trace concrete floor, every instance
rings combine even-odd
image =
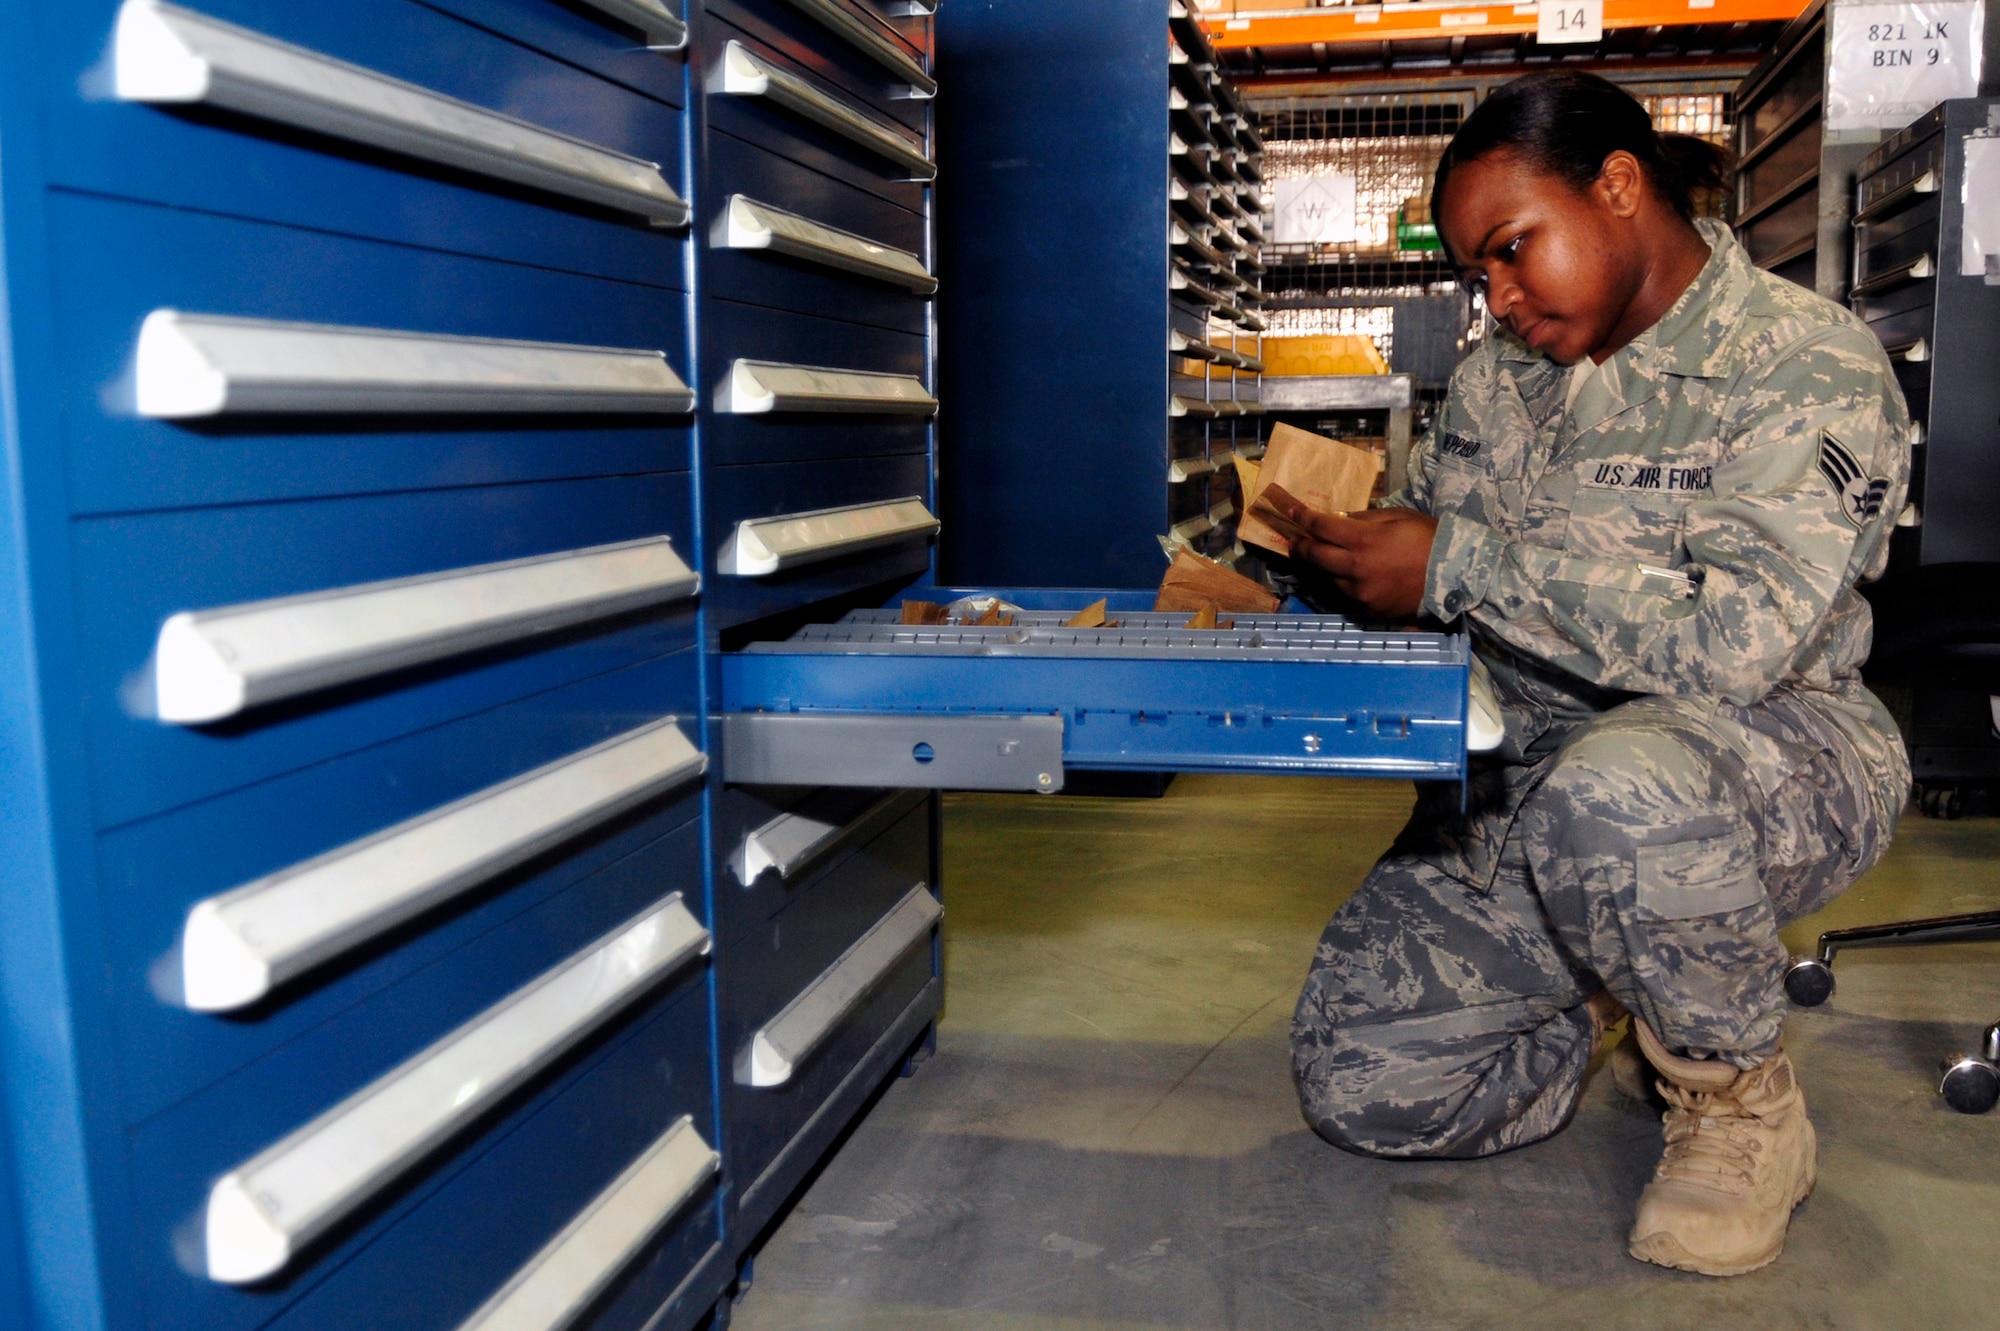
[[[1573,1126],[1548,1142],[1488,1162],[1383,1163],[1327,1148],[1304,1127],[1290,1081],[1285,1027],[1320,927],[1402,823],[1412,795],[1403,784],[1191,777],[1157,801],[961,796],[946,801],[947,1005],[936,1058],[888,1090],[770,1239],[736,1313],[735,1328],[990,1327],[1018,1331],[1118,1328],[1863,1328],[2000,1326],[2000,1117],[1953,1114],[1934,1097],[1935,1063],[2000,1015],[2000,944],[1861,953],[1842,959],[1833,1003],[1794,1015],[1788,1035],[1821,1137],[1821,1180],[1778,1263],[1748,1277],[1718,1282],[1638,1264],[1623,1253],[1631,1209],[1661,1148],[1657,1119],[1595,1076]],[[1991,906],[2000,895],[2000,819],[1939,823],[1910,814],[1888,860],[1831,909],[1789,931],[1796,952],[1827,926]]]

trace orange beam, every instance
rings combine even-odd
[[[1537,3],[1476,4],[1466,0],[1420,3],[1354,5],[1324,9],[1274,11],[1205,16],[1201,22],[1217,48],[1272,47],[1426,38],[1533,33],[1537,28]],[[1605,29],[1794,19],[1811,0],[1605,0]]]

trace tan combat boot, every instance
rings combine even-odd
[[[1645,1023],[1635,1019],[1631,1027],[1644,1057],[1660,1075],[1659,1089],[1667,1101],[1664,1154],[1640,1201],[1627,1251],[1640,1260],[1714,1276],[1738,1275],[1769,1264],[1781,1253],[1792,1210],[1811,1192],[1816,1180],[1816,1140],[1790,1061],[1782,1049],[1748,1071],[1717,1061],[1687,1059],[1669,1053]]]

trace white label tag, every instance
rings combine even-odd
[[[1886,132],[1901,128],[1943,100],[1977,95],[1981,67],[1984,7],[1978,0],[1947,0],[1941,3],[1859,3],[1839,5],[1833,9],[1832,63],[1828,81],[1827,128],[1831,130],[1875,129]]]
[[[1353,242],[1356,238],[1356,178],[1351,175],[1326,175],[1277,180],[1274,185],[1276,207],[1272,239],[1274,244],[1299,244]]]
[[[1537,39],[1540,44],[1596,43],[1603,38],[1603,0],[1542,0],[1537,13]]]
[[[1994,259],[2000,258],[2000,137],[1969,136],[1964,139],[1965,166],[1962,184],[1962,229],[1960,275],[1984,277],[1990,283],[1989,269]]]

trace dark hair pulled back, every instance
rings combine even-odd
[[[1501,86],[1471,112],[1448,145],[1437,167],[1431,198],[1433,219],[1439,218],[1444,186],[1454,168],[1498,151],[1516,152],[1537,168],[1582,191],[1598,178],[1605,158],[1623,149],[1640,162],[1654,190],[1684,218],[1693,219],[1695,193],[1726,188],[1732,164],[1727,151],[1696,136],[1658,132],[1643,105],[1620,87],[1598,76],[1579,72],[1549,71],[1521,77]]]

